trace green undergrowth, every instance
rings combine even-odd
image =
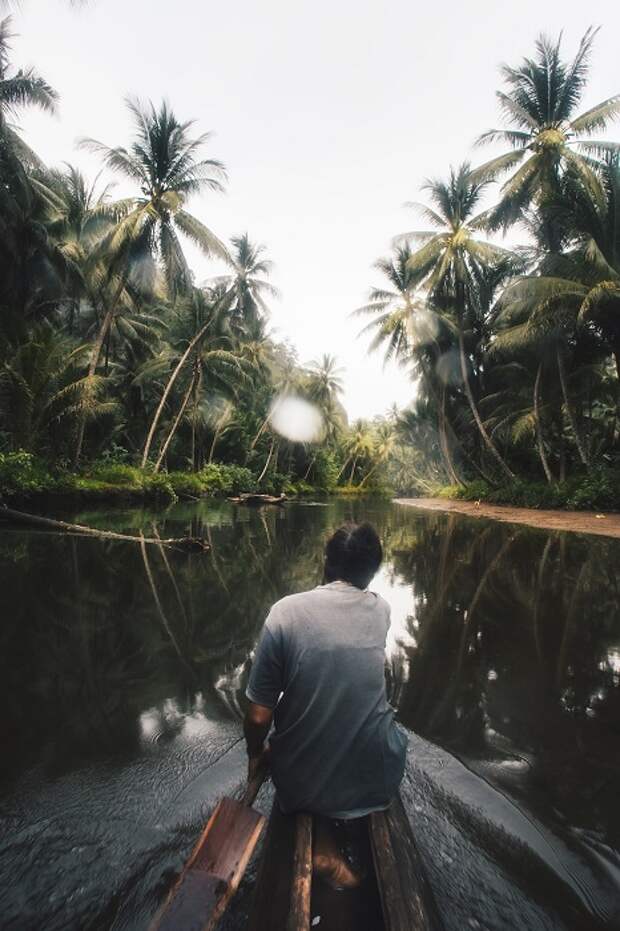
[[[387,499],[393,497],[393,490],[385,486],[377,485],[379,484],[363,486],[347,484],[339,487],[335,490],[337,494],[349,498],[376,497]]]
[[[244,492],[259,492],[277,495],[283,492],[289,496],[308,496],[321,494],[322,490],[302,481],[291,482],[287,476],[279,473],[271,473],[259,484],[253,470],[234,464],[210,463],[198,472],[173,471],[156,473],[151,469],[144,469],[125,463],[103,460],[86,465],[77,473],[64,468],[53,467],[26,451],[0,453],[0,498],[6,501],[31,499],[42,496],[65,496],[86,500],[124,503],[133,500],[164,503],[182,499],[235,496]]]
[[[540,509],[599,510],[620,511],[620,471],[608,469],[596,469],[590,473],[572,477],[564,481],[551,483],[543,482],[530,482],[519,480],[495,488],[483,480],[471,481],[462,486],[455,485],[445,486],[437,490],[437,496],[449,499],[475,501]]]

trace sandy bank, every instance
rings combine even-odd
[[[620,538],[620,514],[598,514],[594,512],[531,509],[471,502],[438,498],[417,498],[413,499],[396,499],[395,503],[421,509],[456,513],[478,518],[490,518],[505,522],[523,524],[544,529],[579,532]]]

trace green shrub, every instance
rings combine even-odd
[[[124,447],[112,442],[110,446],[101,453],[101,460],[106,463],[118,463],[125,464],[130,461],[131,455],[129,451]]]
[[[479,479],[470,482],[463,486],[448,486],[454,490],[453,497],[466,501],[487,500],[490,492],[491,488],[486,481]]]
[[[291,496],[307,497],[314,496],[318,493],[322,493],[323,489],[318,489],[314,486],[303,480],[300,480],[296,482],[287,482],[284,487],[283,490],[286,495]]]
[[[290,484],[290,477],[289,475],[277,472],[271,472],[266,475],[261,484],[261,492],[273,495],[280,495],[288,484]]]
[[[177,495],[182,496],[199,497],[205,494],[207,487],[200,474],[183,472],[170,472],[167,477],[172,487]]]
[[[577,486],[567,489],[566,503],[569,508],[580,509],[620,509],[620,474],[601,469],[583,477]]]
[[[541,481],[534,482],[517,479],[508,484],[493,488],[483,481],[478,480],[470,482],[463,486],[445,486],[436,493],[441,497],[473,501],[479,500],[495,504],[538,509],[555,509],[562,508],[578,510],[590,509],[605,510],[620,510],[620,473],[611,469],[599,469],[588,475],[578,475],[562,482],[549,483]]]
[[[144,474],[140,469],[123,463],[108,461],[99,461],[92,464],[90,468],[85,472],[85,476],[107,484],[138,488],[142,485]]]
[[[31,454],[23,450],[12,452],[0,453],[0,495],[28,495],[34,493],[38,493],[54,489],[56,481],[45,465]]]
[[[146,498],[159,503],[163,501],[174,502],[177,498],[174,489],[167,475],[161,473],[144,475],[142,483],[142,487]]]
[[[257,490],[257,482],[254,473],[248,468],[236,465],[229,465],[218,463],[209,463],[198,474],[205,491],[227,495],[234,495],[244,492],[252,492]]]
[[[312,455],[313,461],[309,476],[314,488],[327,492],[333,491],[336,487],[339,473],[339,467],[332,451],[324,448],[317,448]]]

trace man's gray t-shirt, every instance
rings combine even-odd
[[[362,591],[344,582],[332,582],[309,591],[283,598],[272,607],[259,640],[246,693],[250,701],[274,709],[275,732],[271,737],[272,775],[283,811],[306,810],[342,818],[386,806],[397,790],[404,771],[407,736],[394,720],[394,712],[387,700],[384,671],[386,638],[390,612],[388,604],[374,592]]]

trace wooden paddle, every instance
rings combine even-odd
[[[248,784],[240,801],[226,797],[218,803],[182,872],[150,927],[150,931],[211,931],[223,914],[238,886],[264,826],[265,818],[251,807],[267,774],[265,767],[258,772]]]

